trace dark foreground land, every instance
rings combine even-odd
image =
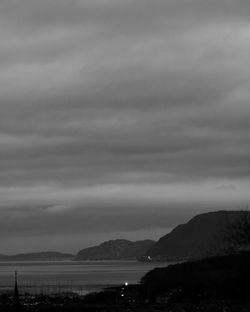
[[[186,311],[223,312],[250,312],[250,252],[243,252],[241,253],[204,259],[199,261],[187,262],[169,266],[165,268],[158,268],[151,271],[145,275],[139,285],[124,285],[119,287],[107,289],[99,293],[90,294],[84,297],[80,297],[72,294],[63,294],[56,296],[22,296],[20,299],[20,307],[18,302],[13,302],[13,296],[6,294],[1,297],[0,311],[6,312],[13,311],[33,312],[52,311],[78,312],[79,311],[98,311],[102,312],[107,311],[163,311],[182,312]]]

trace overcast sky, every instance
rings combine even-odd
[[[114,237],[134,239],[158,238],[179,223],[184,222],[197,213],[220,209],[245,209],[250,202],[250,80],[249,67],[250,45],[250,2],[246,0],[21,0],[1,0],[0,7],[0,253],[13,253],[23,251],[56,250],[73,251]]]

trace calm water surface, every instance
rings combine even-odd
[[[21,291],[33,292],[34,293],[40,292],[45,293],[70,291],[82,294],[92,291],[99,290],[107,286],[118,285],[125,283],[123,282],[133,283],[137,283],[144,274],[155,267],[161,267],[169,265],[171,263],[144,263],[133,261],[82,261],[76,262],[68,261],[66,262],[0,262],[0,291],[11,288],[13,287],[14,277],[14,272],[18,271],[18,279]]]

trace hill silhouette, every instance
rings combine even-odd
[[[215,212],[211,212],[198,215],[185,224],[179,225],[168,234],[162,237],[145,253],[145,257],[149,256],[154,260],[192,259],[205,257],[215,253],[226,248],[226,243],[223,239],[223,232],[228,225],[238,221],[245,212],[241,211],[219,211]]]
[[[78,253],[74,260],[78,261],[79,260],[115,260],[132,259],[136,259],[142,256],[155,242],[151,240],[145,240],[133,242],[128,240],[122,239],[118,239],[114,240],[111,240],[103,243],[97,246],[87,248],[80,251]]]
[[[55,261],[66,260],[70,260],[75,256],[72,254],[64,253],[53,251],[48,251],[46,252],[26,253],[22,253],[14,255],[0,255],[0,261]]]

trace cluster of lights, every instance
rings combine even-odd
[[[128,282],[126,282],[124,284],[126,288],[128,286]],[[121,295],[121,297],[124,297],[125,296],[123,292]],[[121,289],[124,290],[124,288]]]

